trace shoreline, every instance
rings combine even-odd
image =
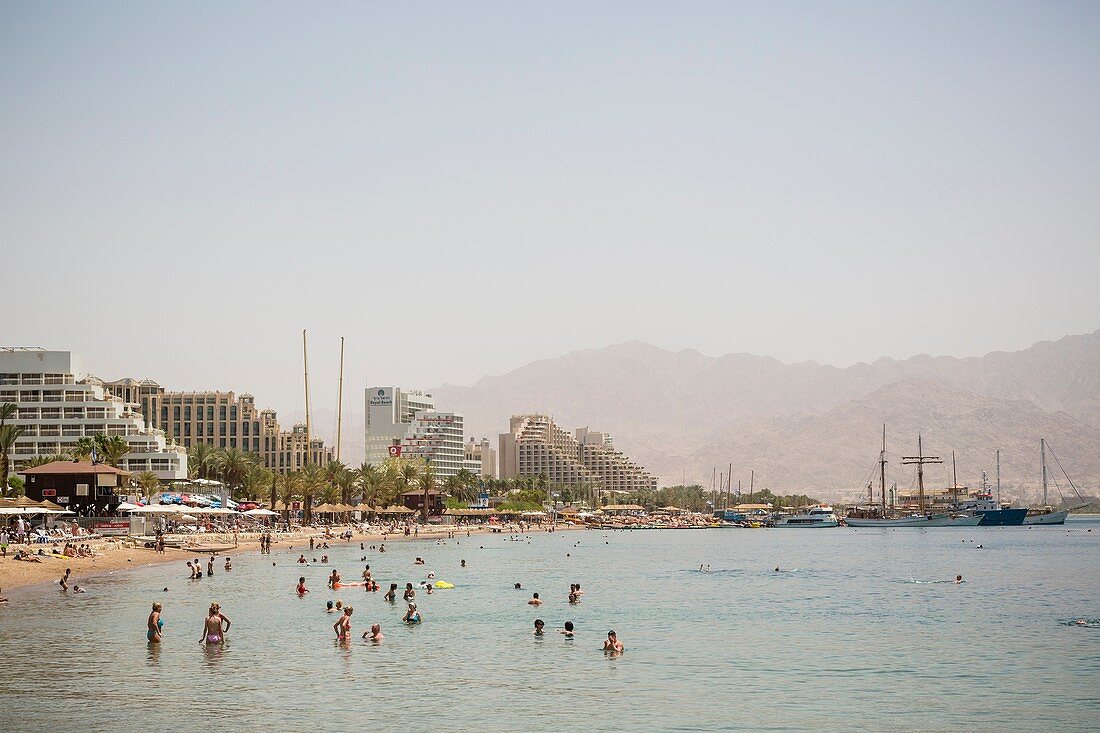
[[[7,558],[0,557],[0,590],[57,583],[66,568],[73,570],[70,586],[79,584],[83,578],[97,577],[123,570],[130,570],[175,562],[183,563],[211,552],[200,545],[175,548],[166,546],[163,555],[150,548],[124,545],[133,538],[120,537],[116,539],[101,539],[74,543],[91,545],[97,556],[91,558],[69,557],[52,553],[40,558],[41,562],[13,561],[17,545],[9,546]],[[456,536],[468,528],[431,528],[416,535],[399,533],[355,533],[347,543],[341,538],[327,538],[333,544],[374,543],[437,539],[455,530]],[[310,538],[324,538],[324,529],[273,536],[273,546],[277,549],[280,545],[291,547],[301,542],[307,546]],[[215,543],[218,548],[214,553],[223,557],[242,552],[259,551],[259,538],[251,536],[224,550],[224,544]],[[44,545],[17,546],[32,551],[63,547],[64,543]],[[587,529],[582,525],[557,525],[553,531],[570,531]],[[491,534],[492,527],[469,527],[470,535]],[[503,534],[518,534],[518,529],[499,528]],[[547,532],[544,528],[535,532]]]

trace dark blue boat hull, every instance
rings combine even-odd
[[[976,512],[982,516],[979,526],[1022,526],[1028,510],[1025,508],[1014,509],[986,510],[976,510]]]

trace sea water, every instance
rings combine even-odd
[[[501,534],[388,544],[384,555],[337,541],[326,551],[278,545],[272,555],[232,553],[234,569],[226,573],[219,557],[213,578],[188,581],[184,561],[76,580],[89,591],[78,595],[43,586],[10,591],[11,603],[0,610],[0,731],[330,731],[357,730],[596,731],[696,730],[1093,731],[1100,729],[1100,630],[1072,625],[1074,618],[1100,618],[1100,521],[1074,520],[1063,527],[1010,528],[583,531],[534,534],[517,542]],[[382,597],[390,582],[419,582],[430,571],[456,588],[416,596],[425,622],[413,628],[400,624],[404,603],[388,604]],[[233,623],[225,648],[204,649],[199,643],[205,608],[216,600]],[[384,591],[328,590],[325,579],[335,566],[346,580],[360,580],[363,554]],[[327,599],[354,605],[352,643],[336,643]],[[153,601],[163,602],[164,642],[155,646],[145,641],[146,618]],[[621,657],[605,656],[600,645],[611,628],[627,648]],[[374,621],[381,624],[386,641],[374,646],[359,637]],[[300,552],[311,558],[330,555],[330,564],[295,565]],[[578,605],[567,603],[570,582],[586,591]],[[568,640],[556,631],[569,619],[576,625],[576,637]],[[301,599],[293,591],[300,574],[313,591]],[[534,618],[546,620],[546,636],[532,636]],[[533,591],[542,594],[542,607],[527,605]]]

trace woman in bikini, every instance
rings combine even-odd
[[[231,625],[231,621],[221,613],[219,603],[212,603],[209,609],[209,613],[204,623],[203,637],[200,639],[200,643],[204,643],[208,646],[214,644],[224,644],[225,636]]]
[[[339,641],[348,641],[351,637],[351,624],[350,619],[354,609],[349,605],[344,608],[344,613],[333,626],[334,630]]]

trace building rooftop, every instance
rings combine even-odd
[[[89,461],[55,461],[46,464],[18,471],[21,474],[47,475],[68,474],[109,474],[127,475],[131,473],[103,463],[93,463]]]

